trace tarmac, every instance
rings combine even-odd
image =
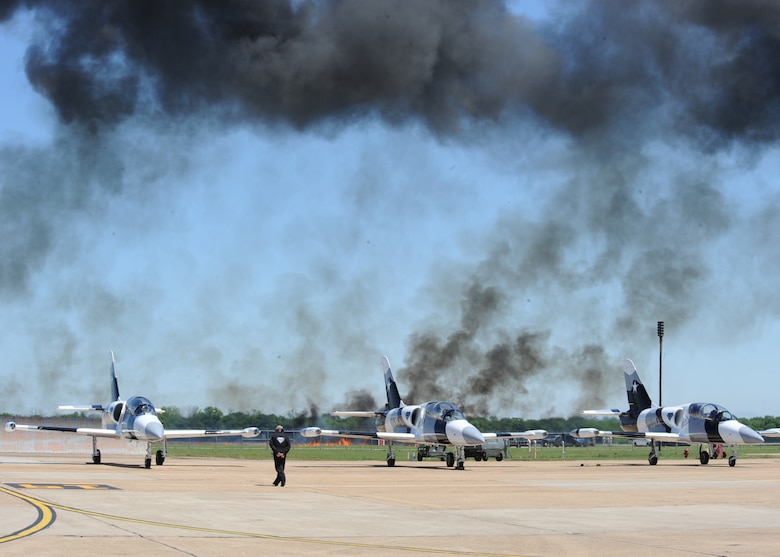
[[[287,467],[288,485],[274,488],[272,461],[188,458],[169,458],[163,466],[142,467],[138,456],[119,456],[101,465],[92,465],[89,456],[0,454],[0,552],[4,557],[36,555],[187,556],[409,556],[413,555],[468,556],[775,556],[780,554],[780,459],[741,459],[733,469],[724,461],[660,461],[656,467],[637,461],[467,461],[465,471],[447,467],[439,461],[400,461],[391,469],[382,462],[296,461],[293,450]]]

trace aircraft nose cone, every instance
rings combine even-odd
[[[465,420],[457,420],[446,423],[446,435],[450,442],[455,445],[482,445],[485,441],[481,432],[474,426]]]
[[[740,437],[742,438],[742,442],[746,444],[750,444],[763,443],[764,439],[759,433],[749,427],[743,425],[739,430]]]
[[[472,425],[467,425],[462,431],[462,435],[464,440],[467,445],[480,445],[485,443],[485,440],[482,434],[476,427]]]
[[[164,435],[164,428],[161,422],[157,419],[151,419],[147,420],[142,420],[141,426],[141,433],[143,438],[152,441],[159,441],[163,439]]]
[[[718,432],[725,443],[730,444],[755,444],[764,442],[763,437],[751,428],[735,420],[731,420],[726,422],[722,422],[719,426]]]

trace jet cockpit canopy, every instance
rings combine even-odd
[[[694,403],[689,405],[689,410],[691,417],[697,417],[707,421],[721,422],[735,419],[727,409],[720,405],[712,403]]]
[[[138,416],[147,414],[156,415],[156,411],[154,406],[149,399],[139,396],[135,396],[128,399],[125,404],[128,412],[134,416]]]
[[[466,420],[465,416],[461,410],[453,404],[449,402],[434,402],[426,405],[426,413],[431,417],[438,420],[450,421],[459,420]]]

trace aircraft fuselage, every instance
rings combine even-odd
[[[377,427],[378,431],[393,433],[411,433],[420,444],[446,444],[461,446],[482,445],[485,441],[481,432],[467,420],[461,410],[449,402],[438,401],[425,403],[418,405],[407,405],[389,410],[383,420],[378,420]]]
[[[161,441],[165,434],[164,428],[158,417],[154,406],[149,399],[139,396],[134,396],[123,402],[117,401],[110,404],[102,414],[102,424],[105,429],[113,429],[117,431],[124,437],[130,439],[153,442]]]
[[[763,439],[756,431],[738,421],[722,406],[712,403],[690,403],[686,405],[650,408],[641,411],[634,424],[621,418],[621,426],[624,431],[647,433],[675,433],[680,435],[680,440],[684,442],[718,444],[745,444],[762,443]]]

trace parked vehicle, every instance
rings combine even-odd
[[[437,458],[441,460],[441,461],[445,461],[446,457],[446,445],[422,445],[418,447],[417,454],[417,460],[421,461],[425,458]]]
[[[487,439],[484,445],[468,446],[464,448],[466,458],[474,458],[476,461],[487,460],[492,457],[496,459],[496,461],[502,461],[504,457],[505,441],[504,439]]]
[[[573,436],[567,433],[568,434],[558,434],[550,436],[544,440],[544,446],[551,446],[560,447],[565,445],[567,447],[581,447],[585,446],[585,440],[573,437]]]
[[[512,438],[507,441],[509,447],[528,447],[530,444],[530,440],[523,438]]]

